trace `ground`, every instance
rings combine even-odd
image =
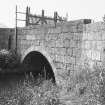
[[[6,78],[4,81],[4,76],[0,78],[2,78],[0,83],[1,87],[0,92],[0,105],[104,105],[105,103],[104,101],[105,97],[104,93],[105,91],[105,81],[103,73],[104,75],[104,70],[97,70],[93,73],[89,72],[89,70],[85,68],[85,69],[80,70],[78,73],[75,73],[71,76],[66,79],[69,80],[63,83],[65,83],[64,86],[58,86],[54,84],[49,80],[45,80],[45,79],[40,77],[37,79],[30,77],[23,79],[22,75],[21,78],[21,82],[20,80],[19,82],[20,78],[16,78],[17,77],[16,75],[11,77],[6,75],[7,80]],[[102,76],[100,79],[100,74],[102,74]],[[12,80],[12,82],[9,82],[9,80]],[[15,77],[15,79],[13,79],[14,77]]]

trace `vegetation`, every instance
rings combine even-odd
[[[9,50],[9,51],[5,49],[2,49],[0,52],[0,68],[3,69],[8,69],[6,68],[11,69],[12,69],[18,66],[20,62],[19,60],[19,56],[17,54],[14,50]]]
[[[50,80],[45,80],[42,78],[40,78],[36,80],[32,77],[32,78],[25,79],[25,81],[24,82],[20,82],[14,87],[10,89],[11,88],[7,88],[3,91],[1,91],[0,96],[0,105],[105,105],[105,74],[105,68],[96,66],[95,65],[93,73],[88,67],[80,68],[75,72],[74,72],[68,76],[64,86],[62,87],[57,86],[53,84]]]
[[[32,79],[25,80],[25,81],[21,83],[21,82],[15,87],[17,88],[8,89],[10,88],[8,88],[3,91],[2,90],[0,94],[1,96],[0,101],[0,105],[8,105],[6,104],[11,105],[61,105],[58,97],[58,90],[56,86],[49,80],[44,80],[41,78],[36,81],[31,78]]]

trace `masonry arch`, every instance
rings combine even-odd
[[[31,47],[25,51],[23,55],[21,60],[22,64],[26,71],[30,71],[35,75],[33,76],[37,76],[36,77],[40,74],[47,79],[52,79],[54,83],[56,81],[55,74],[55,68],[52,61],[50,57],[42,47],[35,47],[33,46]]]

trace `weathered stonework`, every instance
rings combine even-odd
[[[9,39],[10,35],[12,38],[14,34],[14,29],[8,28],[0,28],[0,50],[3,49],[8,49],[9,47],[8,43],[9,45]],[[13,41],[12,40],[12,42],[13,42]],[[12,43],[11,42],[11,44],[12,44]]]
[[[105,41],[105,23],[103,22],[96,22],[98,23],[87,24],[89,25],[84,25],[83,35],[82,42],[82,58],[80,59],[85,59],[81,61],[84,62],[86,61],[84,60],[87,60],[89,65],[90,65],[91,68],[93,68],[93,66],[96,62],[98,65],[98,62],[101,62],[101,64],[104,64],[104,58],[105,60],[104,54],[105,56],[104,48],[105,50],[105,43],[104,45]]]
[[[88,20],[84,19],[84,20],[71,21],[66,23],[59,24],[58,23],[56,27],[53,25],[47,25],[31,26],[22,28],[18,28],[18,50],[17,50],[20,56],[21,54],[21,61],[23,61],[26,55],[30,53],[32,51],[37,51],[44,55],[51,65],[53,69],[54,75],[55,73],[55,78],[57,83],[63,83],[60,81],[64,80],[64,76],[66,79],[66,75],[69,75],[76,70],[77,70],[79,65],[83,65],[87,64],[92,68],[95,63],[104,64],[105,60],[105,23],[101,22],[93,23],[89,23],[88,25]],[[14,30],[12,33],[6,31],[6,32],[12,35],[12,44],[11,46],[13,50],[15,47],[15,37]],[[1,42],[2,43],[2,34],[5,32],[0,30],[0,37],[1,39],[0,44]],[[0,48],[7,48],[7,42],[4,42],[6,44],[6,46],[3,47],[4,43],[0,45]]]
[[[54,72],[57,83],[61,83],[60,82],[62,79],[63,81],[65,76],[70,74],[70,72],[74,71],[78,63],[80,58],[81,58],[82,46],[81,48],[82,43],[82,39],[83,33],[82,35],[83,29],[83,20],[79,20],[79,21],[70,22],[63,24],[58,24],[57,27],[45,25],[41,26],[35,26],[31,27],[31,26],[24,28],[22,28],[18,29],[18,41],[19,39],[18,48],[19,48],[18,50],[19,54],[21,54],[23,60],[26,55],[33,50],[36,51],[38,51],[44,55],[48,60],[53,66],[56,70]],[[49,61],[49,58],[52,59]],[[44,53],[42,52],[46,52],[46,54]],[[41,49],[41,50],[38,49],[42,48]]]

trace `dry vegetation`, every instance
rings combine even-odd
[[[41,78],[36,81],[32,78],[29,80],[25,80],[25,81],[21,83],[21,81],[16,87],[16,88],[13,87],[12,89],[6,88],[5,90],[1,91],[0,96],[0,105],[60,105],[60,102],[58,96],[58,90],[56,86],[54,86],[54,85],[50,80],[46,81],[48,80],[44,80]]]
[[[43,78],[39,78],[37,81],[32,78],[31,78],[27,80],[27,79],[23,82],[21,82],[11,89],[8,88],[3,91],[1,91],[0,96],[0,105],[105,105],[105,69],[101,67],[95,67],[95,71],[91,72],[87,67],[83,68],[79,68],[79,69],[77,72],[73,73],[65,79],[67,79],[67,81],[64,87],[60,87],[55,85],[49,80],[43,80]]]
[[[20,58],[17,54],[15,50],[9,50],[4,49],[0,50],[0,69],[4,70],[9,69],[13,69],[19,66],[20,62],[20,59],[18,58]]]

